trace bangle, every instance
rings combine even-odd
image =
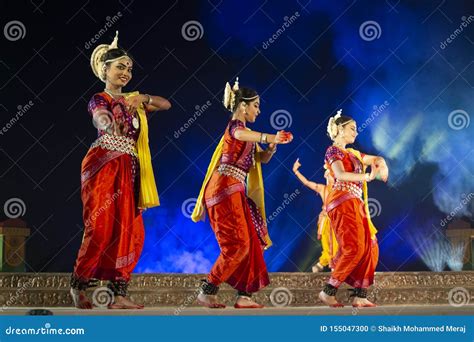
[[[268,143],[267,138],[267,134],[263,133],[261,133],[260,143],[268,144],[266,143]]]
[[[370,174],[366,173],[365,174],[365,181],[368,182],[370,181]]]
[[[153,101],[151,96],[147,94],[148,98],[147,105],[151,105]]]

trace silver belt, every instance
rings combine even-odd
[[[108,150],[117,151],[131,155],[137,158],[139,157],[136,151],[135,142],[132,138],[130,138],[123,136],[117,136],[108,134],[104,134],[97,139],[92,143],[91,148],[100,147]]]
[[[217,170],[219,174],[232,177],[242,182],[243,183],[245,183],[246,178],[247,174],[245,171],[239,168],[229,164],[220,164]]]
[[[362,198],[363,192],[361,188],[354,183],[350,182],[336,181],[334,185],[333,184],[333,189],[349,192],[359,198]]]

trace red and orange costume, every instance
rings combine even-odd
[[[139,161],[137,142],[143,129],[147,132],[146,119],[143,106],[135,113],[127,112],[125,98],[114,99],[106,93],[98,93],[93,96],[88,105],[89,113],[94,116],[95,121],[110,121],[109,128],[98,129],[98,137],[89,150],[82,163],[81,180],[81,196],[83,204],[84,236],[75,265],[71,283],[72,287],[81,290],[86,289],[94,279],[108,280],[115,284],[111,289],[117,294],[126,295],[126,286],[139,259],[144,241],[144,228],[140,208],[153,206],[143,202],[140,186],[142,170],[143,165]],[[156,193],[155,201],[159,200]]]
[[[271,245],[266,226],[263,199],[263,186],[259,159],[257,151],[259,147],[256,143],[239,141],[235,138],[234,133],[240,129],[246,129],[244,123],[238,120],[231,120],[226,129],[225,133],[214,154],[192,217],[195,222],[203,219],[206,210],[220,248],[221,252],[210,272],[207,281],[217,287],[224,281],[241,292],[252,293],[257,291],[269,284],[269,279],[263,255],[263,250]]]
[[[355,182],[341,181],[335,178],[335,182],[332,190],[328,195],[326,207],[332,230],[335,234],[339,248],[333,260],[334,268],[328,283],[337,288],[344,282],[356,288],[366,289],[373,283],[375,270],[378,260],[378,245],[375,235],[377,231],[371,222],[367,204],[367,182]],[[331,146],[326,150],[325,161],[333,177],[335,177],[330,164],[339,159],[343,164],[345,172],[363,173],[365,168],[362,161],[364,155],[357,151],[352,149],[343,150],[335,146]]]

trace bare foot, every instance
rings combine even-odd
[[[324,291],[321,291],[318,296],[321,301],[330,307],[341,307],[345,306],[341,303],[340,303],[337,301],[335,296],[331,296],[327,295]]]
[[[208,308],[225,308],[225,304],[219,302],[217,298],[217,295],[206,295],[202,293],[200,293],[197,298],[197,301],[199,304]]]
[[[85,291],[80,291],[76,289],[71,288],[70,291],[75,307],[81,309],[91,309],[93,308],[92,304],[85,294]]]
[[[238,297],[235,304],[234,303],[234,308],[263,308],[264,306],[253,301],[250,297],[246,296],[238,296]]]
[[[108,308],[111,309],[143,309],[144,305],[134,303],[127,297],[119,296],[115,296],[114,301],[114,303],[109,305]]]
[[[353,307],[374,307],[377,305],[367,300],[367,298],[354,297],[352,304]]]
[[[324,270],[324,266],[322,266],[318,261],[318,263],[312,266],[312,272],[315,273],[322,272]]]

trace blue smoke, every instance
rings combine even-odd
[[[242,85],[254,87],[261,93],[263,114],[251,128],[268,132],[276,131],[270,114],[280,109],[287,111],[286,128],[294,133],[295,141],[290,145],[281,147],[270,164],[264,166],[267,214],[285,207],[268,225],[275,245],[264,254],[270,271],[304,271],[310,266],[303,260],[317,257],[320,247],[315,240],[317,216],[321,206],[320,200],[312,191],[302,188],[290,170],[293,162],[298,156],[303,164],[302,172],[314,181],[323,182],[323,154],[330,142],[326,135],[327,119],[339,108],[356,119],[360,135],[355,146],[364,152],[386,156],[391,172],[389,184],[371,183],[370,196],[381,202],[382,212],[374,221],[378,228],[381,253],[379,270],[423,269],[407,238],[414,230],[432,229],[419,224],[429,219],[437,225],[447,216],[471,219],[474,212],[472,172],[474,165],[471,142],[473,131],[470,121],[474,80],[472,61],[473,21],[470,16],[474,6],[458,2],[448,3],[441,7],[431,2],[312,1],[280,2],[277,6],[246,1],[219,3],[216,11],[209,12],[209,6],[203,1],[200,21],[203,25],[205,42],[227,62],[227,74],[204,75],[210,89],[222,89],[225,82],[239,76]],[[189,272],[204,272],[209,269],[219,251],[208,222],[194,224],[179,211],[186,198],[197,197],[203,174],[189,173],[189,185],[169,196],[166,206],[146,214],[147,242],[138,271]],[[216,113],[223,110],[214,105],[215,114],[203,117],[201,122],[218,138],[226,121]],[[207,146],[209,140],[199,131],[182,138],[198,156],[197,146]],[[208,150],[195,161],[202,171],[206,170],[212,151]],[[284,206],[286,196],[298,190],[302,193]],[[164,175],[161,169],[163,179],[171,179],[172,175]]]

